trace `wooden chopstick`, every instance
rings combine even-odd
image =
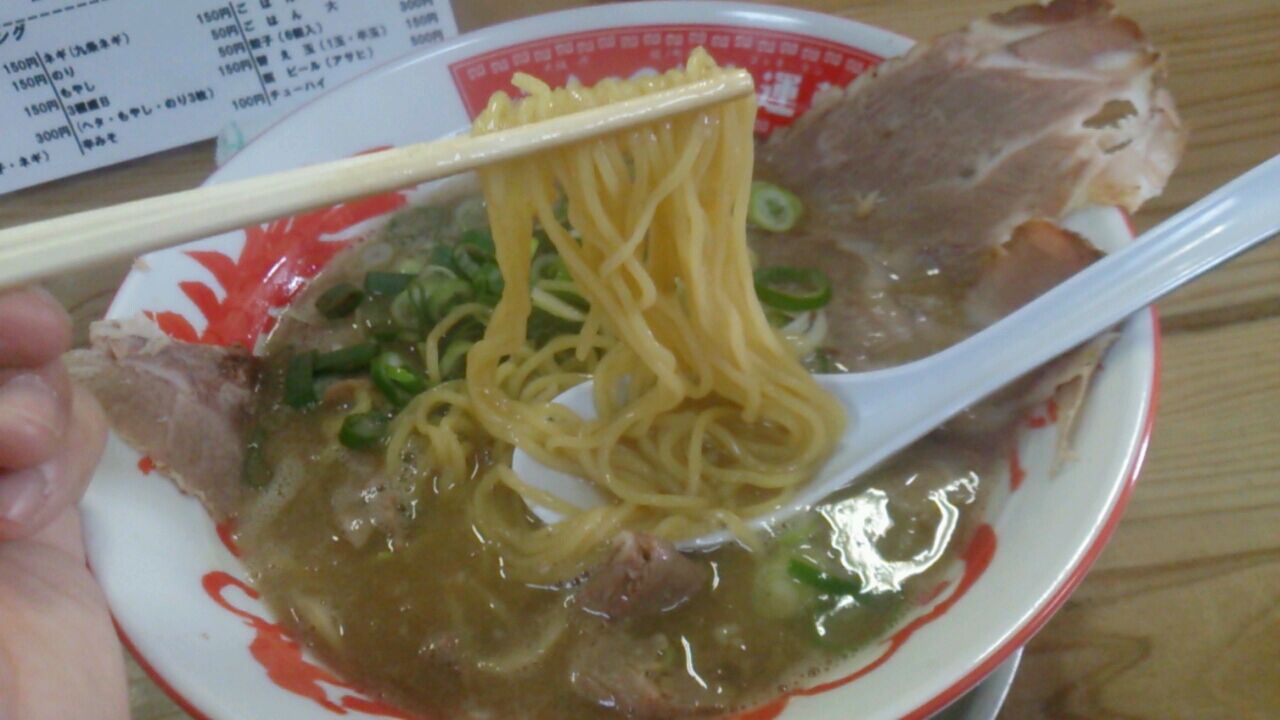
[[[119,258],[132,256],[193,239],[237,229],[338,202],[402,188],[679,114],[753,93],[752,77],[744,70],[732,70],[723,76],[545,121],[475,137],[462,136],[386,150],[381,152],[140,200],[0,231],[0,289]]]

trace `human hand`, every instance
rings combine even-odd
[[[102,410],[87,392],[72,385],[59,357],[70,345],[71,323],[61,305],[43,290],[0,291],[0,720],[88,719],[123,720],[129,717],[123,659],[104,598],[87,567],[76,504],[92,474],[105,442],[106,425]]]

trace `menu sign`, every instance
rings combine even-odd
[[[4,0],[0,5],[0,194],[215,136],[230,121],[277,114],[361,72],[410,51],[456,35],[457,29],[449,0]]]

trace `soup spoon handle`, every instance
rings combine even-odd
[[[1121,250],[1108,255],[985,330],[948,349],[919,361],[886,370],[824,378],[856,416],[855,442],[848,457],[867,452],[857,466],[863,471],[1002,386],[1082,343],[1218,265],[1280,232],[1280,156],[1275,156],[1163,222]],[[812,494],[822,495],[841,484],[826,476],[825,489]]]
[[[815,504],[974,403],[1021,376],[1096,335],[1196,277],[1280,231],[1280,155],[1264,163],[1155,227],[1129,246],[1102,259],[985,330],[944,351],[912,363],[878,371],[816,376],[819,383],[842,402],[852,420],[834,452],[812,481],[798,491],[787,505],[749,521],[756,526],[771,524]],[[589,508],[608,501],[587,481],[541,465],[518,449],[512,466],[526,482],[578,507]],[[589,383],[568,390],[555,400],[589,418],[594,412]],[[732,539],[724,530],[680,541],[681,550],[707,549]],[[558,522],[560,515],[532,504],[533,511],[547,523]]]

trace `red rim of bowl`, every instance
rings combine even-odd
[[[1048,597],[1014,633],[991,653],[949,686],[913,710],[902,716],[904,720],[922,720],[944,709],[977,685],[1016,650],[1026,644],[1056,613],[1084,579],[1111,537],[1123,514],[1143,466],[1153,431],[1160,393],[1162,358],[1162,338],[1158,311],[1154,305],[1148,308],[1152,319],[1153,357],[1151,392],[1139,439],[1132,456],[1121,488],[1101,527],[1080,559]],[[113,624],[123,645],[147,676],[178,706],[195,720],[212,720],[211,716],[199,709],[170,683],[159,670],[150,663],[129,637],[112,613]],[[314,98],[304,103],[270,125],[274,127],[314,102]],[[351,82],[399,61],[395,60],[369,69],[352,78]],[[1131,239],[1137,236],[1131,217],[1125,212],[1124,217]],[[248,143],[242,151],[255,143],[256,138]]]

